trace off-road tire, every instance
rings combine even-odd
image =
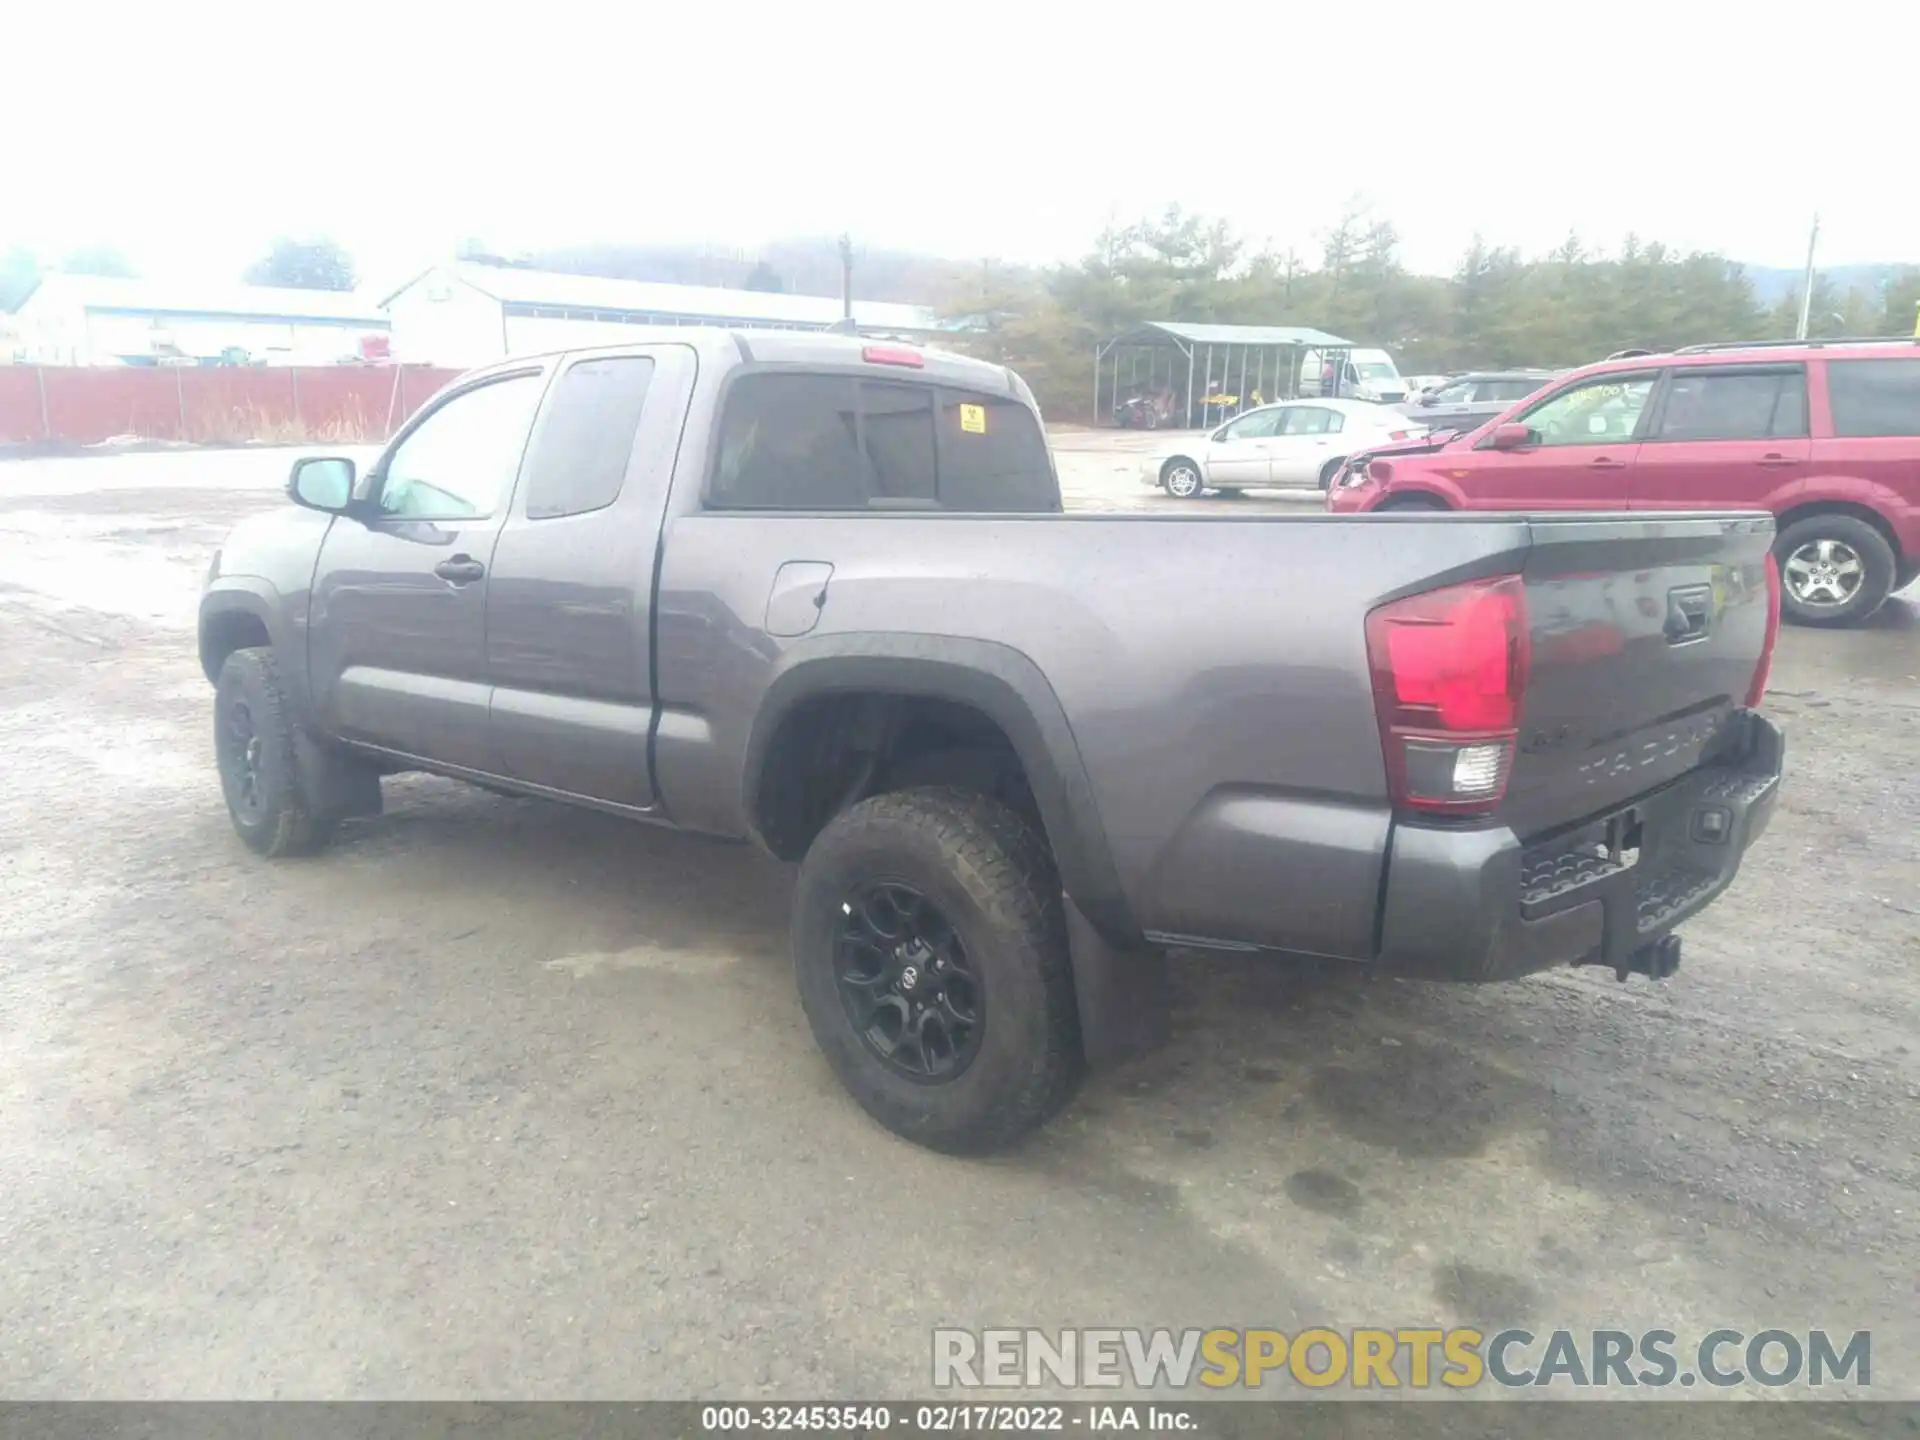
[[[215,756],[224,795],[235,830],[250,848],[269,858],[309,855],[324,847],[332,832],[335,820],[321,811],[306,792],[296,757],[296,740],[292,712],[273,652],[266,648],[242,648],[229,655],[221,668],[215,691]],[[243,768],[227,731],[236,704],[245,706],[248,722],[259,743],[254,768],[255,804],[243,798]]]
[[[1782,570],[1782,618],[1795,624],[1831,628],[1860,623],[1878,610],[1894,589],[1898,565],[1892,548],[1877,528],[1853,515],[1833,512],[1811,515],[1787,527],[1777,538],[1773,552]],[[1865,572],[1861,585],[1844,604],[1811,606],[1799,602],[1785,570],[1789,559],[1801,548],[1825,538],[1840,542],[1857,554]]]
[[[817,836],[800,866],[793,915],[792,944],[800,997],[816,1040],[842,1083],[868,1114],[899,1136],[929,1148],[955,1154],[984,1153],[1005,1147],[1044,1123],[1069,1099],[1082,1073],[1083,1061],[1059,878],[1045,840],[1027,820],[994,798],[955,787],[929,787],[880,794],[842,811]],[[841,1001],[834,946],[849,895],[876,880],[911,886],[939,906],[983,981],[979,1049],[962,1071],[940,1083],[917,1082],[897,1073],[871,1049]]]

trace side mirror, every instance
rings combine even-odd
[[[1430,407],[1436,404],[1438,400],[1437,392],[1431,391],[1427,391],[1420,394],[1418,402],[1420,405]]]
[[[287,495],[298,505],[321,512],[335,514],[345,513],[350,506],[357,471],[353,461],[342,457],[307,457],[294,461],[287,484]]]
[[[1523,448],[1534,442],[1534,432],[1527,424],[1514,422],[1503,424],[1496,427],[1489,438],[1489,447],[1495,450],[1513,450]]]

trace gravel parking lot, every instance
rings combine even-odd
[[[893,1140],[843,1096],[808,1037],[784,954],[789,872],[763,856],[421,777],[389,781],[388,811],[312,862],[257,861],[231,835],[211,763],[210,692],[193,655],[193,602],[210,553],[232,520],[277,503],[288,451],[15,461],[0,473],[0,1148],[0,1395],[12,1397],[905,1397],[928,1389],[933,1325],[1522,1325],[1873,1331],[1873,1396],[1920,1396],[1920,603],[1912,592],[1859,632],[1786,632],[1769,703],[1791,730],[1782,812],[1731,894],[1686,928],[1686,968],[1666,986],[1573,971],[1485,990],[1421,986],[1263,961],[1186,959],[1172,1045],[1089,1086],[1061,1120],[1007,1158],[955,1162]],[[1071,504],[1152,509],[1177,505],[1134,480],[1136,435],[1059,437]],[[1264,499],[1199,503],[1297,509],[1318,499]]]

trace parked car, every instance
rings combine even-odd
[[[1552,380],[1557,372],[1546,370],[1479,371],[1455,376],[1433,390],[1425,391],[1392,408],[1428,427],[1430,432],[1469,430],[1502,413]]]
[[[1438,374],[1417,374],[1403,377],[1407,389],[1405,400],[1409,402],[1417,401],[1423,393],[1442,388],[1453,376]]]
[[[1894,592],[1920,579],[1920,342],[1901,340],[1696,346],[1665,354],[1629,356],[1581,368],[1471,433],[1378,454],[1350,467],[1328,501],[1335,513],[1403,509],[1678,511],[1717,508],[1767,510],[1776,517],[1786,616],[1805,625],[1844,625],[1867,619]]]
[[[363,476],[343,457],[295,461],[288,510],[243,520],[216,555],[199,608],[198,639],[225,802],[241,840],[266,857],[316,850],[339,819],[380,809],[382,775],[419,770],[765,848],[798,866],[791,936],[800,1003],[834,1071],[871,1115],[913,1141],[960,1152],[1004,1145],[1061,1106],[1082,1069],[1153,1045],[1167,1028],[1166,948],[1343,958],[1382,973],[1485,982],[1582,961],[1664,978],[1679,958],[1673,927],[1724,891],[1776,803],[1781,733],[1754,710],[1773,647],[1765,517],[1369,519],[1066,515],[1030,391],[1008,370],[978,360],[830,335],[646,330],[618,348],[512,359],[456,381],[413,417]]]
[[[1424,428],[1391,409],[1370,402],[1337,399],[1279,402],[1249,410],[1204,434],[1180,436],[1164,448],[1142,458],[1139,477],[1143,484],[1158,486],[1176,498],[1194,498],[1207,489],[1231,495],[1250,488],[1327,487],[1351,453],[1420,436]]]
[[[1408,389],[1389,352],[1375,348],[1355,348],[1346,353],[1338,388],[1338,398],[1352,398],[1390,404],[1405,401]],[[1308,349],[1303,355],[1299,392],[1302,396],[1319,397],[1331,394],[1333,362],[1340,352],[1319,353]]]

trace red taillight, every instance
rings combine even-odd
[[[1412,430],[1397,430],[1389,433],[1389,439],[1393,441],[1404,441],[1413,438],[1417,432]]]
[[[1763,699],[1770,676],[1771,665],[1781,622],[1781,578],[1777,558],[1770,552],[1766,558],[1767,608],[1763,647],[1745,701],[1747,708],[1757,707]]]
[[[863,347],[862,359],[869,363],[915,368],[924,368],[924,358],[920,352],[905,347],[877,345]]]
[[[1524,585],[1518,575],[1456,585],[1385,604],[1366,616],[1366,635],[1377,713],[1390,785],[1395,802],[1416,809],[1446,812],[1485,812],[1496,806],[1504,795],[1514,757],[1520,711],[1531,657]]]

